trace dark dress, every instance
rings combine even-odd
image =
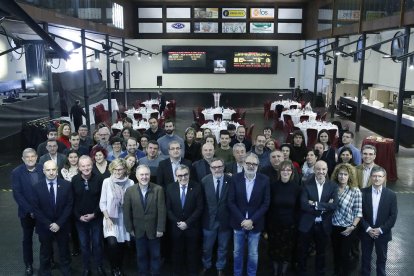
[[[184,142],[185,146],[185,153],[184,158],[190,160],[192,163],[201,159],[202,158],[201,153],[201,144],[197,142],[194,142],[189,146],[187,142]]]
[[[276,262],[290,262],[295,248],[297,235],[296,231],[296,227],[299,210],[301,187],[294,181],[290,181],[284,184],[280,179],[276,182],[271,183],[271,202],[267,217],[267,231],[269,239],[269,254],[272,260]]]
[[[107,178],[111,176],[111,174],[109,170],[109,166],[110,162],[108,160],[107,162],[107,166],[105,172],[102,174],[97,167],[95,163],[94,162],[93,168],[92,170],[94,174],[101,176],[103,179]]]

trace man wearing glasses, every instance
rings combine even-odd
[[[97,270],[97,275],[105,275],[102,260],[103,256],[102,241],[102,214],[100,210],[99,205],[103,179],[100,175],[95,174],[92,170],[93,164],[92,159],[88,156],[84,155],[79,158],[78,166],[79,172],[72,180],[72,184],[74,204],[73,213],[74,214],[81,247],[83,267],[83,275],[86,276],[91,275],[91,252],[93,252],[93,256]]]
[[[193,276],[197,275],[197,266],[200,259],[198,255],[201,236],[201,217],[203,210],[203,197],[201,185],[196,182],[190,181],[190,170],[188,166],[180,164],[175,170],[175,174],[177,181],[168,185],[166,189],[166,201],[167,215],[169,223],[170,234],[172,247],[171,251],[172,255],[173,271],[173,275],[184,275],[187,273]]]
[[[396,194],[389,189],[385,187],[387,174],[384,168],[377,166],[372,168],[370,178],[371,186],[362,189],[362,210],[363,216],[361,220],[361,249],[362,253],[361,264],[361,275],[366,276],[371,275],[371,263],[372,251],[375,245],[377,258],[376,263],[376,275],[382,276],[386,276],[385,268],[386,264],[388,243],[392,238],[391,230],[394,226],[396,221],[398,212]]]
[[[203,268],[201,275],[205,275],[212,265],[212,253],[214,245],[217,240],[217,255],[216,268],[219,276],[222,276],[226,265],[228,244],[231,236],[231,230],[229,222],[229,212],[227,200],[228,192],[228,187],[232,178],[224,173],[224,161],[221,159],[213,158],[210,163],[210,169],[211,173],[202,179],[202,185],[206,201],[204,211],[202,218],[203,228],[203,254],[202,258]]]
[[[261,233],[264,229],[266,212],[270,204],[270,187],[268,177],[257,172],[259,164],[259,158],[253,153],[249,153],[246,158],[244,165],[244,172],[235,174],[233,177],[229,187],[228,198],[228,205],[230,212],[230,224],[234,231],[234,276],[240,276],[243,272],[243,264],[245,243],[247,242],[248,246],[247,269],[247,275],[256,275],[258,260],[258,247]]]

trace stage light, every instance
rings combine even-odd
[[[97,64],[100,60],[100,52],[96,50],[94,51],[95,61]]]

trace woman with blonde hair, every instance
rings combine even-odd
[[[69,139],[71,132],[71,128],[69,124],[67,123],[61,123],[58,129],[58,136],[57,141],[59,141],[63,143],[69,150],[71,147],[71,143],[70,145]]]
[[[335,275],[350,275],[351,267],[351,261],[350,256],[352,244],[357,237],[357,231],[355,231],[362,216],[362,196],[357,184],[355,167],[348,163],[340,163],[333,171],[331,179],[338,184],[338,205],[333,215],[332,220],[333,229],[332,230],[332,244],[334,256],[334,269]]]
[[[99,206],[104,216],[103,227],[104,238],[106,238],[108,246],[109,258],[113,275],[123,275],[121,267],[122,267],[122,262],[125,242],[130,240],[130,235],[126,230],[124,223],[123,211],[124,195],[127,188],[134,185],[133,181],[128,178],[129,172],[125,159],[117,159],[113,160],[109,167],[110,174],[112,175],[103,181],[100,202]]]

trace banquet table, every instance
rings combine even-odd
[[[284,107],[285,108],[290,109],[291,104],[292,105],[296,105],[299,110],[301,108],[301,104],[299,102],[286,100],[282,100],[280,101],[276,101],[271,103],[270,110],[275,110],[276,106],[279,105],[283,105]]]
[[[138,122],[139,121],[134,120],[133,122],[133,126],[132,126],[134,130],[145,130],[149,129],[150,126],[148,122],[142,120]],[[119,130],[119,131],[123,129],[123,126],[121,121],[117,122],[118,123],[113,124],[111,128],[114,130]]]
[[[371,145],[375,146],[377,151],[376,156],[375,163],[385,169],[387,173],[387,181],[394,181],[398,180],[397,171],[394,140],[392,139],[373,136],[369,136],[364,139],[361,146],[367,145]]]
[[[128,110],[125,112],[127,116],[134,120],[134,114],[142,114],[142,116],[143,118],[148,120],[150,117],[151,113],[158,112],[160,112],[156,109],[149,108],[143,107],[142,107],[138,109],[133,108]],[[158,117],[159,119],[159,115],[158,113]]]
[[[240,124],[236,122],[229,121],[225,121],[217,122],[219,121],[211,122],[211,121],[209,122],[204,124],[199,128],[203,129],[207,128],[211,129],[212,133],[215,135],[217,142],[219,142],[220,135],[220,131],[223,130],[227,130],[227,126],[230,124],[234,124],[236,127],[237,128]]]
[[[309,120],[310,122],[315,121],[317,115],[318,114],[312,111],[296,109],[288,109],[290,110],[286,110],[281,113],[281,120],[284,121],[284,117],[283,116],[284,114],[292,116],[291,117],[294,125],[300,123],[300,117],[303,116],[309,116]]]
[[[236,113],[234,109],[218,107],[214,108],[207,108],[202,111],[203,116],[204,114],[205,120],[214,120],[214,114],[222,114],[223,116],[223,120],[231,120],[231,115],[235,113]]]
[[[158,99],[150,99],[152,100],[147,100],[141,103],[144,104],[146,108],[152,108],[152,105],[155,104],[159,105],[160,103]],[[168,102],[170,101],[166,101],[166,104],[170,103]]]
[[[318,132],[322,130],[323,129],[329,130],[331,129],[335,129],[336,131],[336,137],[338,137],[338,127],[335,125],[329,122],[321,121],[317,121],[313,120],[315,121],[307,121],[300,123],[295,124],[296,127],[301,128],[299,129],[303,132],[305,139],[305,144],[307,144],[308,137],[307,136],[307,129],[316,129]]]

